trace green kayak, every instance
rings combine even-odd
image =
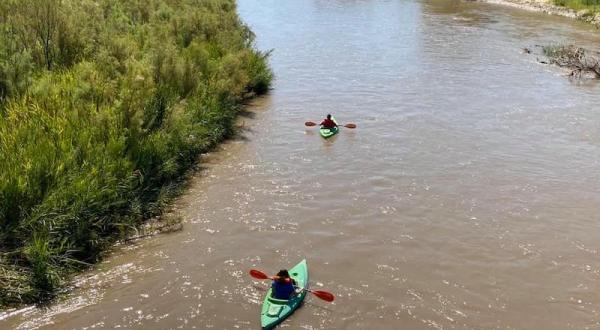
[[[339,127],[336,127],[331,129],[327,128],[321,128],[320,131],[320,135],[324,138],[326,139],[331,137],[335,135],[339,132]],[[334,117],[330,118],[337,124],[339,125],[335,119]]]
[[[262,306],[261,315],[261,321],[262,329],[271,329],[280,323],[297,309],[301,304],[306,295],[306,291],[302,291],[291,299],[287,300],[283,300],[272,298],[272,289],[270,288],[267,293]],[[306,288],[308,281],[308,270],[306,260],[302,260],[302,261],[289,270],[290,276],[296,281],[298,288]]]

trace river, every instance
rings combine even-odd
[[[485,4],[447,0],[370,1],[366,0],[239,0],[239,14],[257,35],[257,47],[272,51],[271,63],[277,77],[271,94],[254,102],[240,120],[240,135],[204,158],[201,168],[190,181],[189,189],[173,206],[184,221],[184,229],[119,248],[95,269],[75,278],[75,288],[61,300],[45,308],[32,307],[0,313],[0,329],[87,329],[110,328],[139,329],[259,329],[260,304],[268,284],[252,280],[247,274],[252,267],[272,274],[307,258],[313,288],[330,291],[337,296],[332,305],[309,295],[304,305],[280,328],[301,329],[596,329],[600,327],[600,220],[600,96],[598,83],[569,80],[562,70],[536,63],[536,55],[522,53],[522,48],[551,43],[574,43],[585,46],[600,45],[600,34],[594,28],[568,19]],[[330,112],[342,123],[357,123],[358,129],[344,129],[330,140],[322,140],[315,128],[304,128],[304,121],[320,119]]]

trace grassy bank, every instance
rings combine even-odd
[[[234,0],[2,0],[0,4],[0,306],[35,302],[52,296],[70,274],[97,261],[108,247],[147,218],[158,213],[182,176],[195,162],[197,155],[208,150],[232,132],[232,122],[245,99],[267,91],[272,77],[264,54],[253,49],[253,34],[238,18]]]
[[[587,11],[587,15],[592,16],[596,13],[600,12],[600,0],[553,0],[553,3],[558,6],[569,8],[578,11],[585,10]]]

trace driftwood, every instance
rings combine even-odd
[[[571,71],[570,75],[575,77],[580,78],[584,75],[591,74],[596,78],[600,78],[600,53],[587,50],[583,48],[570,45],[562,45],[558,46],[547,46],[543,47],[543,52],[548,58],[548,62],[540,61],[542,63],[547,63],[570,69]]]

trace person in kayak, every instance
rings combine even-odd
[[[276,276],[277,277],[273,280],[272,287],[272,294],[273,298],[278,299],[287,300],[291,298],[292,296],[296,294],[295,288],[296,286],[296,281],[290,277],[288,271],[284,269],[279,271]]]
[[[331,114],[328,114],[326,119],[323,120],[320,124],[322,128],[331,129],[332,129],[338,126],[331,118],[332,117]]]

